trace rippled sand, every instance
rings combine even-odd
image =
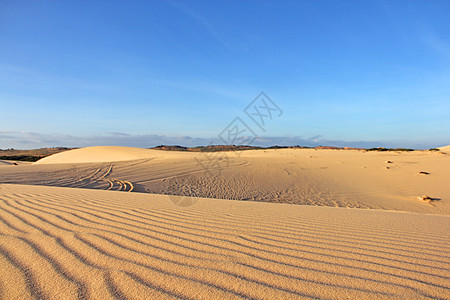
[[[0,188],[0,291],[3,299],[51,298],[55,299],[84,298],[255,298],[259,299],[288,298],[320,298],[402,297],[449,297],[449,224],[447,216],[373,210],[352,209],[206,199],[200,199],[190,208],[177,207],[167,196],[131,193],[2,184]]]
[[[148,299],[171,298],[204,299],[242,298],[259,299],[320,298],[331,299],[390,298],[447,298],[450,293],[450,225],[449,208],[450,156],[432,152],[392,153],[300,149],[296,150],[246,151],[219,158],[229,164],[218,173],[211,169],[206,171],[199,162],[206,161],[203,153],[174,153],[152,150],[100,147],[71,153],[36,164],[11,165],[5,162],[0,169],[0,299]],[[418,200],[418,195],[430,195],[431,201]]]
[[[93,147],[62,152],[44,159],[36,164],[0,167],[0,183],[11,183],[127,191],[238,200],[245,200],[325,206],[406,211],[450,215],[450,155],[427,151],[401,152],[368,152],[352,150],[287,149],[210,153],[177,152],[121,147]],[[422,201],[417,197],[429,195],[434,201]]]

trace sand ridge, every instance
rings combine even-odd
[[[111,152],[120,155],[114,159],[135,157],[133,153],[145,153],[148,157],[134,160],[108,161],[111,157],[105,154],[103,162],[87,163],[66,163],[81,160],[91,160],[97,158],[107,147],[95,147],[64,152],[46,159],[48,163],[42,163],[20,166],[5,166],[0,169],[0,182],[27,184],[139,192],[225,199],[260,201],[324,206],[411,211],[423,213],[450,214],[450,190],[447,185],[450,180],[450,157],[439,152],[427,151],[401,152],[369,152],[350,150],[283,149],[279,150],[257,150],[221,153],[228,156],[220,162],[222,169],[211,169],[211,173],[205,171],[205,166],[209,159],[206,155],[220,155],[216,153],[211,154],[127,148],[119,147],[119,152],[115,146]],[[429,195],[433,201],[422,201],[417,197]],[[53,159],[61,163],[52,164]]]
[[[450,153],[450,145],[446,145],[448,146],[443,146],[438,148],[439,150],[443,152]]]
[[[159,195],[53,187],[44,187],[1,184],[0,189],[0,282],[2,298],[103,298],[248,298],[252,299],[295,298],[412,298],[446,298],[450,289],[449,220],[447,216],[381,211],[206,199],[202,198],[193,206],[187,209],[176,206],[165,196]]]
[[[134,160],[159,158],[168,159],[173,159],[187,157],[192,157],[192,153],[173,151],[165,151],[132,147],[112,146],[94,146],[92,147],[88,147],[70,150],[51,155],[37,161],[35,164],[71,164],[94,163],[116,162],[121,161],[130,161]],[[201,156],[198,153],[193,156]]]
[[[89,147],[71,150],[48,156],[36,162],[36,164],[49,164],[86,163],[99,162],[122,161],[139,159],[153,157],[155,156],[155,151],[150,149],[145,149],[129,147],[109,146],[97,146],[93,147]]]

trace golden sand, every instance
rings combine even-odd
[[[449,186],[449,155],[429,152],[403,153],[367,153],[358,151],[300,150],[245,151],[230,159],[230,165],[218,175],[206,176],[194,158],[201,158],[200,153],[171,153],[141,149],[139,160],[110,162],[111,156],[102,162],[75,164],[71,161],[53,164],[49,158],[47,163],[1,167],[0,175],[0,187],[0,299],[140,299],[173,298],[201,299],[222,298],[278,299],[311,298],[350,299],[367,298],[448,298],[450,290],[450,257]],[[251,199],[284,203],[271,203],[174,196],[123,191],[145,191],[152,188],[162,193],[228,195],[230,199]],[[436,200],[422,201],[416,197],[427,193]],[[178,206],[174,203],[191,203],[189,207]],[[386,170],[386,160],[393,161]]]

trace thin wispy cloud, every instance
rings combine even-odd
[[[422,41],[431,49],[432,49],[447,59],[450,59],[450,42],[439,36],[435,33],[431,31],[428,31],[422,34]]]
[[[0,131],[0,149],[12,148],[23,149],[29,149],[45,147],[56,147],[60,146],[69,147],[84,147],[100,145],[107,146],[119,146],[140,147],[144,148],[151,147],[163,144],[169,145],[184,145],[189,146],[206,145],[211,141],[208,139],[200,138],[196,138],[188,136],[174,136],[172,137],[163,135],[151,134],[135,135],[118,132],[114,132],[106,134],[82,136],[51,134],[44,134],[33,132],[22,132]]]
[[[53,134],[45,134],[33,132],[24,132],[0,131],[0,149],[14,148],[19,149],[32,149],[46,147],[85,147],[102,145],[105,146],[122,146],[148,148],[160,145],[177,145],[191,147],[195,146],[220,145],[224,143],[219,137],[203,138],[188,136],[172,136],[152,134],[144,134],[138,135],[119,132],[86,136],[63,135]],[[266,147],[278,145],[281,146],[305,146],[309,147],[322,146],[349,147],[359,147],[363,148],[380,147],[409,147],[419,149],[426,149],[439,146],[443,146],[430,143],[415,144],[407,141],[389,141],[337,140],[328,139],[321,135],[310,136],[312,137],[294,136],[289,137],[263,136],[259,136],[250,144],[253,146],[261,146]]]
[[[167,88],[171,88],[184,91],[197,92],[210,94],[222,96],[233,99],[241,99],[247,101],[254,90],[247,86],[243,86],[237,83],[233,84],[221,83],[223,84],[211,82],[203,79],[190,79],[181,81],[179,80],[170,80],[159,78],[148,77],[144,80],[147,84],[154,85]]]
[[[185,3],[172,1],[168,1],[167,3],[185,14],[202,26],[209,35],[220,44],[230,51],[234,51],[236,50],[232,45],[222,38],[217,29],[205,18],[198,13],[193,10],[189,5]]]
[[[105,84],[101,84],[84,79],[53,74],[45,72],[41,70],[25,67],[18,65],[4,64],[0,64],[0,79],[3,85],[7,84],[22,88],[33,89],[45,91],[63,91],[67,89],[77,89],[103,91],[110,91],[112,87]]]

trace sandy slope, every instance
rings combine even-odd
[[[94,298],[98,299],[117,298],[151,299],[158,298],[247,298],[256,299],[315,298],[353,299],[378,297],[382,298],[449,297],[450,237],[449,216],[397,212],[206,199],[201,199],[193,206],[185,208],[174,205],[167,196],[95,190],[1,184],[0,189],[0,297],[4,299],[52,298],[57,299]]]
[[[120,161],[133,160],[152,157],[155,157],[155,150],[137,148],[112,146],[98,146],[94,147],[90,147],[71,150],[55,154],[39,160],[36,164],[49,164],[86,163],[99,162]]]
[[[437,152],[428,151],[402,152],[376,152],[300,149],[264,150],[221,153],[207,153],[173,152],[120,147],[94,147],[63,152],[47,158],[34,165],[2,167],[0,171],[0,182],[116,190],[240,200],[248,200],[328,206],[351,207],[409,211],[450,215],[450,156]],[[435,200],[429,202],[419,200],[418,196],[428,195]],[[136,158],[141,158],[131,161],[108,162],[108,160]],[[103,160],[103,162],[74,164],[73,162]]]
[[[18,165],[29,165],[32,163],[30,162],[20,161],[4,160],[0,160],[0,167],[7,166],[11,166],[15,164]]]
[[[187,157],[192,158],[191,153],[174,151],[162,151],[150,149],[115,146],[95,146],[93,147],[89,147],[70,150],[48,156],[36,162],[37,165],[50,164],[70,164],[93,163],[99,163],[138,160],[159,158],[166,159],[184,158]]]
[[[450,145],[447,146],[439,147],[440,151],[445,152],[446,152],[450,153]]]

